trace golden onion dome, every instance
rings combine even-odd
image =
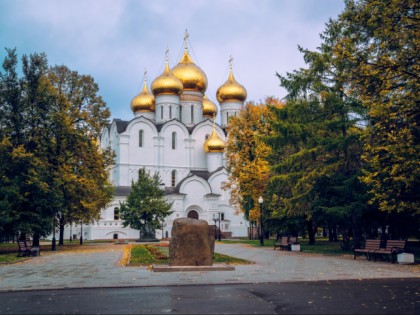
[[[215,128],[213,128],[213,131],[211,135],[204,143],[204,149],[206,153],[219,153],[223,152],[226,146],[225,142],[217,135]]]
[[[247,96],[247,93],[245,88],[235,80],[235,79],[232,72],[232,68],[230,68],[230,72],[228,80],[221,86],[218,89],[216,95],[218,102],[221,103],[225,101],[237,101],[244,102]]]
[[[174,76],[169,67],[168,59],[167,57],[165,68],[163,73],[152,82],[151,88],[154,95],[165,94],[174,94],[179,95],[182,93],[183,87],[182,83],[179,79]]]
[[[203,101],[203,116],[210,118],[212,118],[217,115],[218,111],[216,104],[215,104],[205,95],[204,94]]]
[[[194,64],[188,53],[188,49],[186,48],[183,56],[177,65],[172,69],[172,73],[182,82],[184,90],[191,90],[198,91],[203,93],[206,91],[208,82],[206,75],[198,66]]]
[[[139,112],[146,112],[154,111],[155,109],[155,101],[154,97],[149,91],[147,85],[146,79],[145,78],[144,83],[143,90],[131,100],[131,108],[134,113]]]

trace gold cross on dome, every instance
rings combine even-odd
[[[184,38],[184,42],[185,50],[189,49],[188,48],[188,41],[189,35],[187,30],[186,28]]]
[[[146,82],[147,78],[147,70],[145,67],[144,72],[144,79]]]
[[[165,53],[166,57],[166,61],[168,61],[169,49],[167,46]]]
[[[232,65],[233,59],[232,55],[230,55],[229,62],[230,69],[232,69]]]

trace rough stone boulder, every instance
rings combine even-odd
[[[207,221],[203,220],[187,218],[179,218],[174,220],[172,230],[172,236],[169,247],[170,266],[212,266],[212,259],[214,248],[214,234],[210,233],[210,229]]]

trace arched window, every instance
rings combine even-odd
[[[172,132],[172,149],[175,150],[176,148],[176,132]]]
[[[139,130],[139,147],[143,147],[143,142],[144,132],[143,130]]]
[[[179,106],[179,120],[182,121],[182,106]]]
[[[172,106],[170,106],[169,109],[169,118],[172,119]]]
[[[176,170],[172,170],[171,175],[171,186],[174,187],[175,187],[176,183]]]
[[[221,212],[221,221],[224,221],[225,220],[225,216],[224,212]]]
[[[119,209],[120,208],[116,207],[114,209],[114,220],[119,220],[120,218]]]
[[[161,119],[163,119],[163,107],[162,105],[160,109]]]

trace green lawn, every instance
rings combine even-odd
[[[169,249],[167,246],[149,245],[133,245],[131,249],[130,261],[129,266],[137,266],[155,264],[169,264]],[[216,263],[237,264],[251,264],[252,262],[246,260],[233,257],[217,253],[214,253],[213,261]]]

